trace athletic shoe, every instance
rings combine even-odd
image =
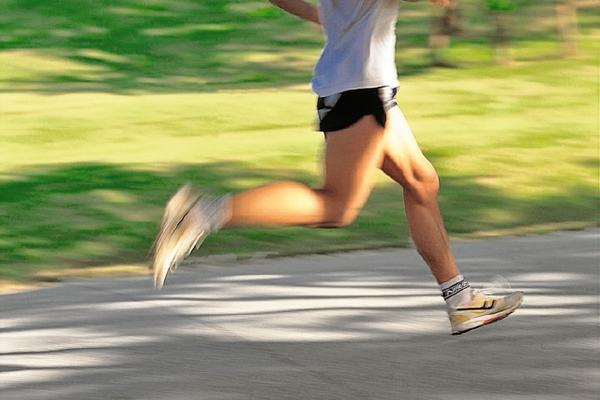
[[[193,250],[198,248],[209,234],[221,228],[228,217],[228,197],[216,198],[203,195],[198,189],[186,184],[177,191],[167,204],[159,232],[153,247],[152,269],[154,274],[154,283],[156,288],[161,289],[168,273],[175,270],[179,262],[188,256]]]
[[[457,308],[450,308],[448,311],[453,335],[458,335],[505,318],[516,310],[521,305],[523,298],[523,292],[516,292],[503,296],[487,294],[478,290],[473,290],[471,301]]]

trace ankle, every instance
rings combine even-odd
[[[231,197],[230,195],[226,195],[218,197],[207,195],[205,195],[199,199],[189,212],[189,217],[193,219],[198,224],[202,225],[202,228],[206,230],[207,233],[213,233],[220,230],[230,221],[232,216]]]
[[[461,275],[457,275],[457,276],[439,285],[442,292],[442,296],[450,308],[457,308],[471,301],[472,295],[472,290],[468,281]]]

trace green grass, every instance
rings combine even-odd
[[[311,65],[320,48],[320,33],[257,1],[167,1],[85,2],[64,1],[58,9],[45,1],[0,1],[4,11],[0,21],[0,279],[30,279],[39,272],[68,268],[144,262],[165,201],[180,184],[189,180],[214,193],[232,192],[277,179],[297,179],[313,185],[320,183],[321,135],[312,131],[314,99],[307,88]],[[399,101],[423,149],[437,167],[442,179],[441,204],[449,232],[455,236],[556,224],[592,224],[598,221],[598,80],[597,33],[588,22],[597,12],[584,10],[579,57],[559,60],[557,43],[540,19],[539,25],[530,23],[514,41],[514,64],[509,68],[493,67],[491,52],[481,38],[486,18],[467,1],[471,31],[448,49],[447,56],[462,67],[455,69],[428,69],[423,45],[426,38],[428,8],[423,4],[407,5],[400,26],[398,59],[402,74]],[[365,247],[394,246],[409,243],[399,188],[379,175],[376,189],[356,224],[343,230],[313,230],[301,228],[228,230],[209,238],[197,255],[231,253],[250,255],[259,252],[281,254]]]

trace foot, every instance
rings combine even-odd
[[[202,195],[198,189],[186,184],[177,191],[167,204],[159,232],[153,246],[152,267],[155,287],[161,289],[168,273],[175,270],[179,262],[188,256],[194,249],[199,247],[209,234],[221,228],[225,221],[227,212],[224,198],[213,198]]]
[[[516,292],[502,296],[486,294],[478,290],[473,290],[472,298],[470,302],[462,305],[457,308],[452,308],[448,310],[453,335],[458,335],[480,327],[500,320],[506,317],[516,310],[521,305],[523,298],[523,292]]]

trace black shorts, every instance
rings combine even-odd
[[[325,97],[319,97],[317,101],[317,108],[319,123],[319,131],[324,132],[331,132],[343,129],[349,127],[357,122],[363,117],[367,115],[373,115],[379,125],[385,128],[387,117],[387,111],[397,105],[395,98],[397,89],[384,86],[385,87],[358,89],[351,90]]]

